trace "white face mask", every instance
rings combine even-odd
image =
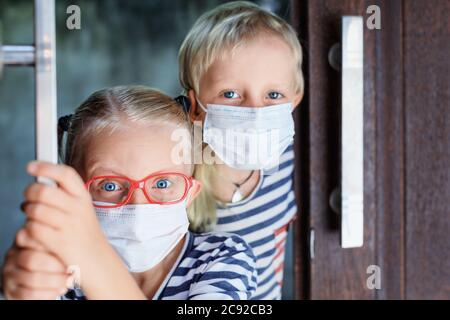
[[[109,241],[126,265],[130,272],[142,272],[150,269],[163,260],[178,243],[187,232],[189,224],[186,209],[186,202],[183,201],[177,204],[169,205],[146,204],[126,205],[116,208],[95,208],[97,217],[103,230]],[[93,202],[99,205],[106,204],[101,202]]]
[[[272,168],[278,165],[280,156],[292,142],[295,131],[292,113],[292,104],[288,103],[257,108],[223,105],[208,104],[207,109],[198,101],[199,105],[206,113],[206,117],[203,132],[203,139],[220,158],[224,163],[233,168],[245,170],[255,170]]]

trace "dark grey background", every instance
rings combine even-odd
[[[79,1],[56,0],[58,115],[70,114],[90,93],[104,87],[125,84],[143,84],[158,88],[173,96],[178,95],[181,91],[178,79],[177,51],[184,37],[196,19],[204,12],[226,1],[198,1],[114,0],[89,0]],[[6,67],[0,80],[0,261],[1,265],[5,253],[13,241],[16,230],[23,224],[24,217],[19,208],[23,190],[32,180],[25,172],[26,163],[34,158],[34,74],[32,68],[16,68]],[[2,44],[33,44],[33,0],[0,0],[0,19],[2,27]],[[292,233],[288,240],[283,297],[289,299],[294,299],[293,290]],[[66,8],[74,3],[81,8],[81,30],[67,30],[66,25]],[[289,0],[268,1],[260,0],[255,2],[277,13],[289,21]]]

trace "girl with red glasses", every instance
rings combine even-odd
[[[32,176],[49,178],[57,183],[57,188],[34,182],[24,191],[25,201],[22,207],[27,217],[26,225],[17,233],[15,244],[8,253],[2,273],[4,295],[12,299],[159,299],[249,299],[256,288],[255,258],[249,246],[238,236],[221,233],[195,234],[188,231],[189,222],[186,209],[200,191],[201,184],[192,178],[191,149],[192,131],[186,113],[178,102],[156,90],[140,86],[108,88],[94,93],[78,108],[73,116],[60,119],[60,149],[62,150],[62,133],[68,131],[64,150],[61,154],[65,166],[41,162],[31,162],[26,169]]]

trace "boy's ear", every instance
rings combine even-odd
[[[192,122],[201,119],[201,115],[202,111],[199,107],[197,101],[195,93],[193,89],[190,89],[188,92],[188,96],[191,104],[189,112],[189,116]]]
[[[301,101],[302,101],[303,97],[303,92],[299,92],[301,93],[297,93],[294,97],[293,102],[294,109],[297,108]]]
[[[202,188],[201,182],[197,180],[193,180],[193,185],[189,193],[187,203],[187,207],[189,206],[198,195],[200,192]]]

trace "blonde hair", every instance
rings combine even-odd
[[[201,165],[197,164],[194,168],[193,177],[202,183],[202,188],[197,196],[193,201],[188,208],[188,216],[190,223],[190,229],[195,232],[201,233],[211,231],[216,223],[216,201],[212,193],[212,186],[216,175],[212,165],[202,164]]]
[[[214,61],[228,52],[232,51],[245,41],[264,35],[270,34],[278,36],[287,43],[292,50],[293,56],[296,63],[295,77],[297,93],[303,94],[304,86],[302,71],[302,50],[295,30],[284,20],[276,15],[261,8],[257,5],[246,1],[237,1],[221,5],[201,16],[196,22],[184,40],[179,51],[179,76],[181,84],[185,92],[192,90],[199,95],[199,85],[201,77],[205,74]],[[213,196],[212,188],[213,182],[217,179],[213,165],[203,164],[195,165],[194,177],[203,183],[202,190],[189,209],[191,228],[196,231],[202,232],[210,230],[216,222],[216,202]]]
[[[297,68],[295,72],[296,88],[298,93],[303,94],[304,84],[302,72],[302,51],[297,34],[293,27],[277,15],[263,9],[257,5],[246,1],[237,1],[221,5],[212,10],[205,13],[195,23],[184,40],[179,51],[179,76],[181,84],[186,92],[192,89],[199,95],[199,83],[201,77],[215,61],[225,53],[232,51],[246,40],[252,39],[264,34],[270,34],[278,36],[288,44],[292,51]]]
[[[119,127],[124,120],[135,122],[168,122],[186,128],[192,136],[192,126],[189,121],[188,117],[182,106],[172,98],[157,90],[143,86],[119,86],[100,90],[89,96],[76,110],[72,118],[68,130],[64,151],[62,144],[62,134],[58,136],[60,157],[63,162],[79,170],[82,168],[85,154],[84,151],[90,138],[94,136],[105,129],[114,130]]]

